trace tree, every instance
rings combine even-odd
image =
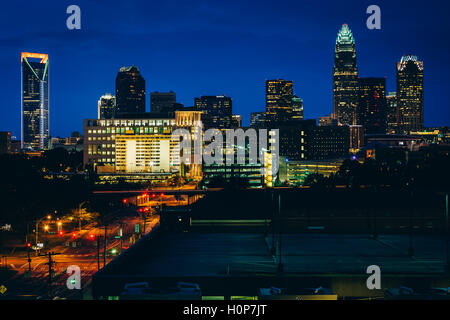
[[[77,209],[72,209],[71,212],[74,217],[78,220],[79,224],[79,230],[81,233],[81,229],[82,221],[89,222],[90,222],[94,221],[98,219],[99,213],[95,212],[88,212],[86,208],[83,208],[83,205],[87,203],[85,201],[81,203],[80,204]]]

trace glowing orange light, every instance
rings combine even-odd
[[[23,62],[23,59],[26,58],[32,58],[41,59],[40,63],[41,63],[45,64],[48,60],[48,54],[36,53],[22,52],[21,55],[21,62]]]

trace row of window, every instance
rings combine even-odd
[[[142,133],[151,133],[149,134],[157,133],[171,133],[172,131],[172,127],[108,127],[105,129],[90,129],[88,130],[88,134],[111,134],[109,133],[123,134],[127,133],[129,131],[133,131],[137,134]]]

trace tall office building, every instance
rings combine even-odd
[[[228,129],[232,127],[232,98],[224,95],[218,96],[203,96],[194,99],[195,109],[203,112],[203,123],[206,129],[211,128],[224,129]]]
[[[418,60],[417,56],[407,55],[402,57],[400,62],[397,63],[397,97],[398,119],[398,132],[401,134],[409,134],[410,131],[418,131],[423,129],[424,125],[424,100],[423,77],[423,62]]]
[[[397,133],[398,127],[397,129],[398,119],[398,112],[397,103],[396,92],[390,92],[386,95],[387,109],[387,133],[389,134],[393,134]]]
[[[130,67],[124,67],[120,68],[116,78],[116,116],[119,116],[123,114],[140,113],[145,113],[145,101],[146,97],[145,90],[145,80],[140,73],[138,68],[135,65]]]
[[[21,52],[22,75],[21,92],[21,111],[22,115],[21,124],[22,130],[21,148],[27,149],[40,150],[47,149],[49,134],[49,61],[48,54]]]
[[[386,115],[387,111],[386,96],[386,78],[359,78],[359,101],[357,111],[357,124],[364,126],[366,134],[385,134],[387,125]]]
[[[274,80],[266,80],[266,119],[271,122],[276,121],[286,121],[291,120],[292,116],[293,106],[293,100],[294,96],[293,91],[293,81],[278,79]]]
[[[155,91],[157,92],[151,92],[150,97],[151,109],[149,110],[153,113],[161,113],[174,112],[177,105],[176,102],[176,93],[172,91],[168,92],[159,92]]]
[[[115,117],[116,107],[116,101],[115,96],[108,93],[102,96],[101,96],[98,102],[98,119],[111,119]]]
[[[292,101],[292,119],[295,120],[302,120],[304,119],[303,110],[303,100],[295,95],[294,94]]]
[[[346,125],[356,124],[356,110],[358,102],[358,72],[355,45],[355,41],[352,33],[347,24],[344,24],[340,30],[336,39],[335,58],[333,76],[333,103],[335,116],[339,124]]]

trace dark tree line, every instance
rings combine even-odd
[[[81,175],[74,174],[68,178],[49,178],[48,172],[75,172],[82,164],[82,152],[76,152],[70,153],[63,149],[55,149],[46,152],[40,157],[32,157],[22,154],[5,154],[0,156],[0,198],[1,202],[0,209],[0,220],[14,224],[16,229],[24,228],[26,223],[46,214],[55,212],[64,213],[77,206],[90,192],[90,183]]]
[[[404,189],[422,189],[440,191],[448,191],[450,184],[450,149],[434,146],[423,149],[419,151],[406,154],[405,152],[391,149],[383,149],[377,150],[375,159],[366,159],[362,164],[358,161],[349,159],[345,160],[337,173],[328,177],[315,173],[308,175],[303,185],[318,187],[333,187],[337,185],[343,185],[350,188],[371,187],[377,188],[381,187],[388,188],[392,188],[397,190]]]

